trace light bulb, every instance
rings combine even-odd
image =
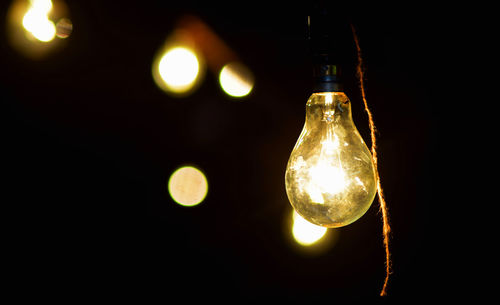
[[[348,225],[363,216],[370,206],[376,194],[376,181],[375,170],[370,152],[356,128],[352,119],[350,101],[344,92],[316,92],[311,95],[306,105],[306,119],[304,127],[292,152],[286,168],[286,189],[289,200],[296,211],[304,218],[314,224],[330,228]]]

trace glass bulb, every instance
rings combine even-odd
[[[376,176],[371,154],[352,121],[350,102],[347,96],[342,92],[322,92],[312,94],[306,105],[306,119],[304,127],[292,152],[286,168],[286,189],[289,200],[296,211],[304,218],[314,224],[326,227],[339,227],[347,225],[362,217],[370,206],[376,194]]]

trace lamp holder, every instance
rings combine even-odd
[[[334,92],[343,91],[342,78],[341,80],[342,63],[346,60],[347,45],[352,43],[352,38],[348,20],[345,10],[339,8],[329,7],[323,3],[319,4],[315,3],[307,17],[307,37],[309,52],[312,61],[314,82],[313,87],[313,92]]]

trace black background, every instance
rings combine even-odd
[[[67,1],[74,30],[65,47],[37,61],[26,58],[9,46],[2,32],[0,54],[1,124],[3,191],[4,250],[9,282],[17,297],[54,298],[64,300],[128,300],[193,301],[224,300],[238,303],[249,300],[255,303],[270,301],[309,303],[321,301],[330,303],[362,301],[379,302],[450,297],[442,285],[466,272],[456,270],[448,248],[450,240],[447,222],[441,219],[448,203],[437,190],[448,167],[443,161],[443,128],[438,100],[447,95],[443,90],[449,38],[454,32],[446,9],[429,9],[430,4],[414,3],[338,6],[339,12],[351,16],[358,33],[365,62],[367,96],[378,130],[380,173],[391,216],[393,273],[386,298],[378,297],[385,275],[381,217],[376,199],[368,213],[352,225],[339,229],[339,240],[326,254],[307,257],[290,244],[283,223],[290,210],[284,187],[285,164],[304,123],[304,105],[311,92],[310,62],[304,37],[308,3],[271,4],[267,2]],[[184,99],[171,98],[155,86],[151,74],[152,59],[182,14],[192,14],[201,18],[231,47],[256,76],[254,91],[242,101],[227,97],[218,85],[217,76],[208,72],[200,89]],[[170,198],[165,184],[171,173],[181,165],[196,165],[206,173],[210,190],[204,202],[195,208],[180,207]],[[368,125],[354,73],[354,58],[347,58],[345,86],[352,103],[354,121],[366,142],[370,144]],[[4,17],[9,5],[0,6]]]

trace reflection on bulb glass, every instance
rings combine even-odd
[[[304,127],[292,152],[286,170],[286,188],[288,197],[295,210],[303,217],[314,224],[326,227],[339,227],[347,225],[359,219],[369,208],[376,193],[376,183],[375,172],[370,152],[356,128],[352,120],[350,102],[346,95],[342,92],[324,92],[312,94],[306,105],[306,121]]]

